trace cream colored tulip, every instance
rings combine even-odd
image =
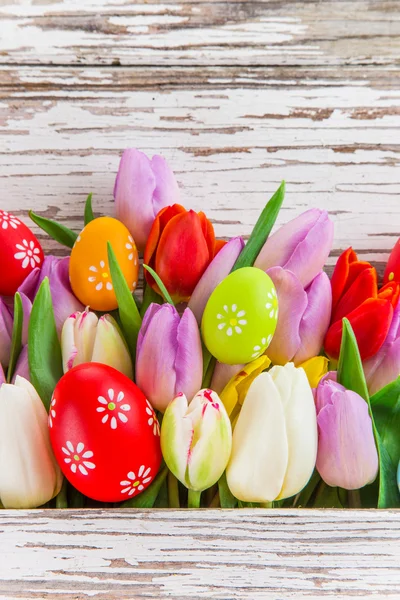
[[[0,388],[0,500],[5,508],[33,508],[43,505],[57,495],[60,490],[62,482],[62,474],[53,454],[50,442],[48,426],[48,416],[43,404],[34,387],[24,378],[17,376],[15,384],[2,384]]]
[[[293,362],[283,366],[275,366],[268,372],[258,375],[250,387],[245,399],[234,429],[231,458],[227,468],[227,482],[232,493],[240,500],[248,502],[269,502],[295,495],[306,485],[315,467],[317,452],[317,425],[313,394],[303,369],[294,367]]]

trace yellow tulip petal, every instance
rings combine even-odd
[[[311,388],[316,388],[318,384],[321,379],[328,371],[328,367],[329,361],[326,357],[321,356],[317,356],[312,358],[297,366],[304,369],[309,382]]]
[[[222,401],[229,416],[231,415],[235,407],[238,403],[242,405],[251,384],[258,375],[268,368],[271,363],[270,359],[265,355],[260,356],[260,357],[244,366],[242,370],[233,377],[232,377],[220,395]]]

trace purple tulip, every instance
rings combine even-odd
[[[139,334],[137,345],[136,366],[136,383],[157,410],[164,411],[169,403],[182,391],[190,401],[201,387],[203,366],[201,342],[199,330],[196,320],[190,309],[186,308],[181,318],[174,306],[168,304],[151,304],[145,314]]]
[[[331,486],[338,486],[349,490],[358,489],[374,481],[378,473],[378,455],[374,438],[372,423],[368,410],[368,405],[362,397],[329,378],[325,377],[320,383],[316,391],[316,401],[318,432],[318,451],[316,467],[324,482]]]
[[[3,383],[6,383],[6,379],[4,371],[2,366],[0,362],[0,388]]]
[[[333,238],[333,224],[329,217],[327,212],[316,209],[310,209],[284,225],[267,239],[256,260],[254,266],[266,271],[272,267],[279,266],[294,273],[305,289],[322,270],[331,249]]]
[[[322,272],[318,274],[308,287],[304,290],[301,283],[294,273],[279,267],[273,267],[267,271],[275,285],[278,297],[279,309],[277,327],[271,343],[267,350],[267,355],[274,364],[283,365],[289,362],[294,362],[297,366],[312,357],[318,355],[323,345],[323,341],[330,324],[332,297],[330,281],[326,273]]]
[[[400,374],[400,304],[398,304],[394,312],[393,317],[389,331],[384,343],[378,352],[372,357],[363,363],[364,370],[370,395],[374,394],[397,378]]]
[[[84,310],[83,306],[74,295],[71,288],[69,280],[69,257],[63,258],[58,258],[50,255],[45,257],[41,270],[40,268],[34,269],[28,276],[20,287],[18,291],[27,298],[23,298],[24,318],[30,310],[28,301],[33,302],[36,294],[44,278],[48,276],[53,303],[55,319],[58,332],[60,336],[63,324],[68,317],[75,312]]]
[[[121,158],[114,189],[114,196],[116,204],[116,217],[124,223],[131,233],[139,250],[144,250],[151,227],[156,216],[162,208],[179,202],[179,189],[174,174],[163,157],[156,155],[149,159],[145,154],[134,148],[129,148],[124,151]]]
[[[13,325],[13,319],[10,311],[4,301],[0,297],[0,364],[5,368],[8,366],[9,362],[11,346],[11,342]]]
[[[17,376],[20,376],[29,381],[30,381],[30,375],[28,359],[28,348],[25,344],[22,349],[16,364],[15,370],[12,379],[12,384],[15,384]]]
[[[210,296],[219,283],[229,275],[239,255],[244,247],[244,241],[240,236],[232,239],[224,245],[209,265],[197,284],[192,294],[188,305],[194,314],[199,324],[200,324],[205,307]]]
[[[237,375],[241,371],[245,365],[244,364],[232,365],[217,362],[214,371],[211,382],[210,387],[213,390],[219,395],[224,389],[233,376]]]

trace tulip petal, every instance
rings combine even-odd
[[[75,320],[74,329],[74,343],[76,350],[76,354],[73,363],[74,366],[92,361],[93,352],[97,328],[98,320],[96,314],[88,310],[86,310],[79,314]],[[71,357],[74,351],[72,349]]]
[[[386,284],[387,282],[394,281],[400,282],[400,238],[399,238],[393,248],[388,260],[384,275],[384,283]]]
[[[307,307],[307,295],[295,274],[280,267],[273,267],[267,271],[275,286],[278,298],[279,306],[279,311],[277,325],[274,336],[267,350],[267,354],[273,364],[284,365],[293,358],[301,345],[300,328],[301,320]]]
[[[372,267],[370,268],[364,268],[358,275],[352,284],[342,296],[339,300],[332,314],[332,323],[340,320],[359,306],[367,299],[377,297],[377,276],[376,269]],[[360,263],[353,263],[353,265],[357,265]]]
[[[378,456],[374,438],[371,419],[368,412],[368,405],[359,395],[351,391],[339,391],[332,395],[331,403],[325,405],[319,413],[317,418],[318,422],[319,441],[317,461],[317,469],[323,479],[328,485],[341,487],[348,490],[360,488],[374,481],[378,472]]]
[[[316,356],[320,353],[330,322],[332,299],[331,287],[329,279],[325,272],[321,272],[312,282],[306,290],[307,298],[307,306],[301,319],[299,329],[300,344],[292,360],[296,366],[314,356]]]
[[[210,386],[217,394],[221,394],[224,389],[227,385],[230,380],[243,370],[245,366],[244,364],[234,365],[228,365],[223,363],[217,362],[215,367]]]
[[[193,434],[193,428],[192,421],[186,414],[188,407],[187,399],[184,394],[180,394],[168,405],[163,418],[161,430],[161,448],[164,459],[168,467],[171,471],[184,485],[188,485],[187,472],[187,467],[190,455],[190,451]]]
[[[355,280],[364,269],[370,269],[371,265],[367,262],[359,261],[356,254],[353,249],[350,247],[340,255],[335,266],[331,279],[332,293],[332,307],[334,312],[340,299],[347,291],[351,286]]]
[[[364,363],[364,369],[367,381],[369,392],[371,396],[400,376],[400,336],[396,341],[391,344],[389,348],[386,349],[385,353],[380,362],[378,367],[371,372],[368,362],[374,360],[379,353]]]
[[[236,261],[244,246],[244,240],[240,237],[236,237],[226,243],[211,262],[197,284],[191,296],[188,306],[193,312],[200,325],[203,313],[208,300],[214,290],[217,286],[231,271]]]
[[[228,415],[231,416],[235,410],[239,410],[245,399],[249,389],[252,383],[256,378],[260,374],[269,367],[271,360],[265,355],[263,355],[244,366],[239,372],[233,375],[233,376],[220,394],[220,398],[224,405]]]
[[[194,396],[201,387],[203,374],[203,362],[201,341],[200,334],[196,320],[190,309],[186,308],[180,320],[177,330],[177,341],[176,356],[174,368],[176,373],[175,394],[183,392],[190,402]]]
[[[284,409],[277,389],[269,373],[262,373],[252,383],[246,397],[235,427],[233,433],[231,458],[226,471],[228,486],[234,496],[240,500],[248,502],[269,502],[275,500],[281,491],[288,464],[288,442],[286,432]]]
[[[116,322],[110,315],[103,315],[98,322],[95,337],[91,361],[109,365],[122,373],[133,380],[133,372],[132,361],[126,343]]]
[[[0,362],[4,367],[8,367],[10,356],[11,344],[13,324],[13,319],[9,310],[4,301],[0,297]]]
[[[329,361],[325,356],[315,356],[300,364],[297,368],[302,368],[305,372],[311,388],[316,388],[323,377],[327,374]]]
[[[369,299],[346,316],[350,323],[355,334],[360,352],[361,357],[364,361],[374,355],[381,347],[386,337],[392,320],[393,312],[393,308],[389,300],[375,299]],[[327,333],[324,344],[325,351],[330,358],[338,359],[342,334],[342,321],[337,321],[331,325]]]
[[[18,376],[25,379],[25,380],[30,381],[30,376],[28,356],[28,346],[24,345],[21,351],[16,364],[12,380],[13,385],[14,384]]]
[[[30,299],[25,294],[20,292],[20,294],[22,305],[23,316],[22,337],[22,344],[24,345],[28,343],[28,337],[29,321],[32,308],[32,303]]]
[[[4,370],[1,363],[0,364],[0,388],[3,383],[6,383],[6,379],[5,375]]]
[[[179,203],[180,195],[179,187],[174,174],[167,162],[161,155],[154,155],[151,160],[151,165],[156,181],[156,187],[153,196],[153,220],[161,209],[167,206]]]

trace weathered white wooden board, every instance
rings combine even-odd
[[[388,252],[400,234],[400,118],[400,14],[398,1],[228,1],[173,0],[138,2],[127,0],[0,0],[0,208],[10,209],[25,219],[28,207],[79,230],[84,199],[93,190],[96,212],[113,213],[112,190],[120,153],[126,146],[136,146],[148,153],[162,152],[175,170],[181,189],[181,202],[188,207],[204,210],[214,223],[218,236],[248,235],[265,202],[283,178],[287,183],[287,198],[278,222],[283,222],[313,205],[328,209],[336,227],[331,263],[350,244],[382,271]],[[189,511],[62,511],[0,512],[0,598],[78,599],[83,598],[265,599],[351,597],[400,598],[400,513],[393,511],[240,511]],[[41,235],[45,248],[61,255],[65,250]]]
[[[110,511],[4,511],[0,526],[0,599],[31,598],[69,600],[80,598],[113,599],[165,598],[198,600],[214,598],[256,600],[296,598],[351,598],[355,597],[400,598],[400,514],[395,511],[266,510],[202,511]]]

